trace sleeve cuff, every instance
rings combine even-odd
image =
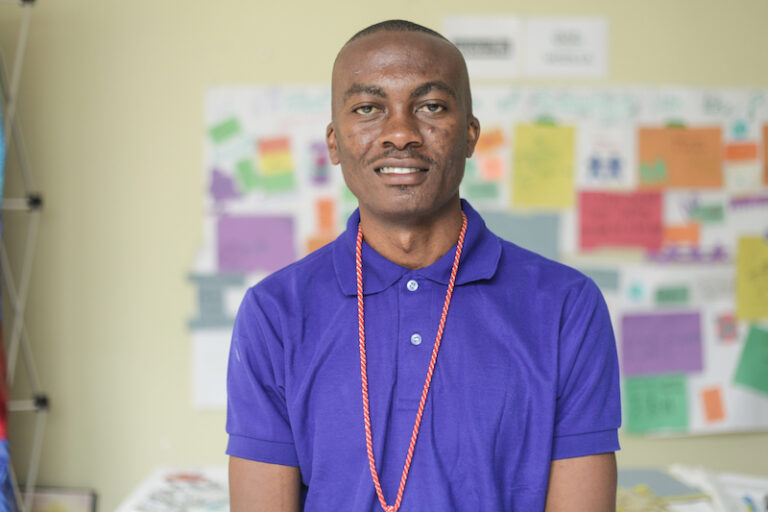
[[[618,451],[620,448],[617,428],[608,430],[572,435],[556,436],[553,441],[552,459],[562,459]]]
[[[290,443],[273,442],[235,435],[230,435],[226,452],[229,455],[256,461],[289,466],[299,466],[298,460],[294,445]]]

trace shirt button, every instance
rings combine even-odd
[[[416,333],[415,333],[411,335],[410,341],[411,343],[416,346],[420,345],[422,342],[422,338],[420,334]]]
[[[419,286],[418,282],[412,279],[408,281],[406,285],[408,290],[413,292],[417,290]]]

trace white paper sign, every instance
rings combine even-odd
[[[607,22],[601,19],[579,18],[534,18],[526,20],[526,74],[533,76],[556,76],[605,77],[607,72]]]
[[[520,75],[520,30],[521,24],[518,18],[503,16],[497,17],[457,17],[445,19],[444,23],[443,34],[459,48],[466,60],[470,77],[496,77],[500,78]]]

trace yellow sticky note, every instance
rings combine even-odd
[[[761,237],[744,237],[739,239],[737,259],[737,315],[739,319],[751,321],[762,319],[768,319],[768,241]]]
[[[512,201],[515,206],[554,208],[568,208],[573,205],[574,145],[575,131],[573,127],[548,125],[519,125],[516,129],[514,140],[514,147],[512,189]]]

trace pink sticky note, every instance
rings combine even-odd
[[[701,328],[701,321],[699,312],[688,313],[665,313],[627,314],[623,316],[621,321],[622,369],[625,376],[657,374],[699,372],[703,367]]]
[[[601,247],[635,247],[653,250],[661,248],[663,237],[662,208],[662,198],[659,192],[647,192],[622,193],[610,192],[581,192],[579,201],[580,223],[580,244],[582,249],[589,249]]]
[[[294,242],[294,221],[292,217],[274,216],[221,216],[218,221],[218,257],[219,271],[247,272],[252,271],[273,272],[294,261],[296,257]]]

